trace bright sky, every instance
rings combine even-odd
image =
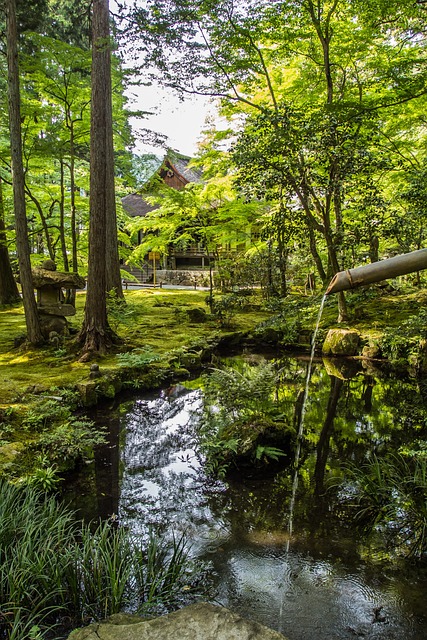
[[[133,119],[131,123],[135,134],[141,129],[149,129],[168,137],[166,145],[186,155],[192,156],[196,153],[197,144],[205,124],[206,116],[212,108],[208,100],[201,97],[195,96],[182,102],[172,92],[160,87],[133,86],[128,94],[131,99],[131,106],[154,114],[143,119]],[[151,152],[163,154],[162,149],[137,142],[136,151],[142,153]]]
[[[193,156],[196,152],[198,140],[204,127],[206,116],[213,110],[210,102],[205,98],[194,96],[182,102],[178,98],[174,93],[158,86],[142,86],[132,86],[127,93],[130,100],[130,107],[136,109],[150,112],[154,114],[143,119],[132,119],[131,124],[135,134],[141,129],[148,129],[167,136],[166,146],[186,155]],[[154,147],[137,141],[135,149],[136,153],[145,153],[152,152],[162,156],[165,150],[160,147]],[[110,9],[113,11],[117,10],[116,0],[110,0]],[[130,0],[124,0],[126,4]],[[141,78],[142,83],[145,78]]]

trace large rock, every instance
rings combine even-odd
[[[354,330],[342,329],[330,329],[327,335],[322,348],[322,353],[326,355],[343,356],[352,356],[357,354],[360,338],[360,336],[358,332]]]
[[[104,623],[73,631],[68,640],[213,640],[285,640],[283,635],[256,622],[245,619],[225,608],[205,603],[198,603],[161,617],[152,620],[135,623],[116,624]]]

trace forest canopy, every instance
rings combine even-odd
[[[205,216],[207,185],[227,207],[210,205],[208,246],[215,248],[217,265],[221,260],[221,249],[231,243],[229,220],[235,216],[234,243],[249,236],[242,259],[254,254],[270,261],[271,290],[284,297],[293,278],[314,274],[323,287],[337,271],[425,246],[426,75],[426,11],[425,2],[368,0],[203,0],[150,0],[116,4],[109,16],[115,43],[112,60],[114,158],[120,258],[124,265],[144,262],[143,251],[135,240],[139,231],[145,234],[144,247],[155,246],[155,235],[168,239],[162,250],[179,238],[194,239],[195,211]],[[22,140],[29,243],[32,265],[49,257],[65,270],[88,272],[89,176],[92,18],[88,2],[72,0],[61,2],[16,3],[18,17]],[[197,166],[204,171],[203,186],[191,185],[192,210],[175,203],[171,219],[166,208],[179,197],[150,193],[158,208],[145,218],[129,221],[119,203],[125,194],[141,188],[134,174],[147,176],[153,161],[136,157],[125,90],[133,83],[167,87],[180,97],[203,94],[212,98],[219,117],[208,125],[198,151]],[[0,167],[4,242],[13,270],[16,261],[8,113],[5,90],[0,105]],[[339,318],[348,317],[343,294],[339,296]],[[5,83],[6,61],[2,57],[0,82]]]

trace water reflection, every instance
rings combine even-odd
[[[351,638],[420,640],[426,636],[427,620],[424,605],[427,588],[425,569],[402,566],[383,552],[379,554],[356,530],[352,521],[342,517],[336,496],[326,491],[331,477],[342,478],[344,465],[351,459],[357,466],[369,453],[396,450],[425,435],[426,420],[423,392],[413,380],[395,380],[382,373],[357,371],[351,376],[342,363],[335,370],[341,374],[330,376],[321,363],[315,362],[305,416],[305,433],[298,466],[298,488],[293,497],[295,468],[288,462],[270,474],[260,475],[237,472],[224,483],[206,478],[195,444],[198,424],[203,408],[202,391],[178,387],[151,397],[142,397],[114,413],[112,438],[104,472],[99,458],[95,463],[96,493],[103,493],[108,506],[101,499],[98,505],[103,514],[116,512],[122,523],[143,536],[152,525],[163,532],[185,532],[192,543],[192,552],[210,562],[217,577],[218,601],[285,634],[289,640]],[[305,382],[306,363],[299,360],[277,361],[279,379],[276,394],[287,423],[298,427]],[[253,365],[253,358],[250,363],[239,361],[240,370]]]

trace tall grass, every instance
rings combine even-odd
[[[162,606],[164,611],[174,608],[185,593],[191,592],[189,571],[190,564],[183,539],[169,543],[152,535],[145,546],[126,530],[103,522],[95,527],[76,522],[73,513],[57,503],[54,497],[47,497],[31,487],[18,487],[0,482],[0,640],[40,639],[48,633],[49,639],[64,633],[64,628],[81,625],[124,610],[141,612]]]
[[[384,457],[373,456],[369,461],[359,467],[351,466],[346,473],[355,490],[352,500],[357,520],[362,524],[365,530],[380,530],[394,548],[414,557],[423,557],[427,551],[427,459],[423,456],[413,456],[409,457],[399,454],[391,454]]]

